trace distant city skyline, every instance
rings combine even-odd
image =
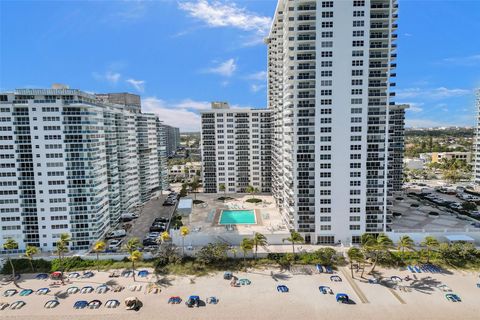
[[[0,3],[0,92],[20,88],[48,88],[54,82],[66,83],[71,87],[96,92],[133,92],[141,95],[143,112],[156,112],[165,123],[180,127],[181,131],[200,131],[200,110],[210,109],[210,101],[227,101],[234,107],[264,108],[266,104],[266,47],[262,42],[269,29],[276,1],[223,1],[167,1],[41,2],[24,2],[4,1]],[[475,126],[475,101],[474,88],[480,87],[480,43],[472,36],[480,33],[478,18],[480,1],[462,1],[460,6],[456,1],[399,1],[399,39],[396,102],[411,104],[406,121],[407,127]]]

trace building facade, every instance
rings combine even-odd
[[[398,5],[396,0],[335,0],[331,1],[297,0],[279,0],[269,36],[265,41],[268,47],[268,107],[272,112],[274,131],[272,157],[272,192],[286,223],[303,234],[307,242],[327,244],[339,243],[358,243],[363,232],[379,233],[388,231],[390,195],[401,186],[403,149],[404,106],[395,106],[393,92],[395,72],[397,15]]]
[[[82,250],[87,249],[117,223],[121,213],[132,211],[152,196],[160,187],[161,168],[160,163],[165,162],[165,154],[158,151],[158,146],[165,142],[157,137],[157,116],[140,113],[139,108],[128,108],[124,105],[111,103],[103,98],[77,90],[65,89],[21,89],[14,92],[0,94],[0,210],[1,229],[0,247],[7,237],[18,241],[21,251],[27,245],[37,246],[43,250],[53,250],[61,233],[71,234],[71,250]]]
[[[474,145],[475,154],[474,157],[474,166],[473,171],[474,169],[475,182],[478,188],[479,185],[480,187],[480,89],[479,87],[476,91],[476,106],[477,116],[476,123],[477,123],[475,140]]]
[[[175,152],[180,146],[180,133],[179,128],[174,127],[164,124],[164,128],[166,144],[166,150],[167,156],[171,156],[175,154]]]
[[[212,110],[201,112],[202,129],[201,140],[202,164],[202,175],[204,191],[210,193],[223,192],[223,186],[227,193],[244,193],[249,185],[257,188],[259,192],[271,192],[271,149],[272,127],[271,110],[259,109],[230,109],[226,103],[220,108],[218,103],[212,103]]]

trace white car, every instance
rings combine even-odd
[[[114,251],[119,249],[121,247],[122,241],[123,240],[116,239],[109,241],[108,249],[110,250],[114,250]]]

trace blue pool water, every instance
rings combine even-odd
[[[255,215],[254,210],[222,210],[219,223],[220,225],[235,224],[256,224],[256,219]]]

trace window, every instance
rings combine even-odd
[[[352,62],[352,66],[363,66],[363,60],[353,60]]]
[[[363,70],[352,70],[352,76],[363,76]]]
[[[363,37],[364,35],[364,31],[362,30],[354,30],[353,33],[353,37]]]
[[[332,38],[333,36],[333,32],[331,31],[325,31],[327,32],[322,32],[321,34],[323,39],[324,38]]]
[[[322,51],[321,53],[321,57],[331,57],[333,56],[333,52],[331,51]]]
[[[354,7],[365,6],[365,1],[363,0],[355,0],[354,2],[353,0],[353,5]]]
[[[321,67],[331,67],[333,66],[333,62],[331,61],[322,61],[321,63]]]
[[[331,21],[323,21],[322,24],[322,28],[332,28],[333,26],[333,22]]]
[[[349,227],[350,230],[356,230],[354,231],[359,230],[360,230],[360,225],[350,225],[350,229]]]
[[[331,217],[329,216],[321,216],[320,218],[320,222],[329,222],[331,221]]]
[[[352,41],[352,46],[355,47],[359,47],[364,46],[364,41],[362,40],[354,40],[356,41]]]
[[[354,17],[364,17],[365,12],[363,11],[354,11],[353,14]]]
[[[351,81],[352,85],[363,85],[363,79],[354,79]]]
[[[322,8],[333,8],[333,1],[323,1],[322,4]]]
[[[353,51],[352,52],[352,56],[355,57],[361,57],[365,54],[362,53],[364,52],[360,50],[355,50]]]
[[[350,216],[349,219],[350,222],[360,222],[360,216]]]
[[[322,12],[322,18],[333,18],[333,12],[331,11],[324,11],[326,12]]]
[[[353,27],[364,27],[364,21],[362,20],[358,21],[353,21]]]
[[[361,89],[352,89],[351,92],[352,95],[359,95],[363,94],[363,90]]]

